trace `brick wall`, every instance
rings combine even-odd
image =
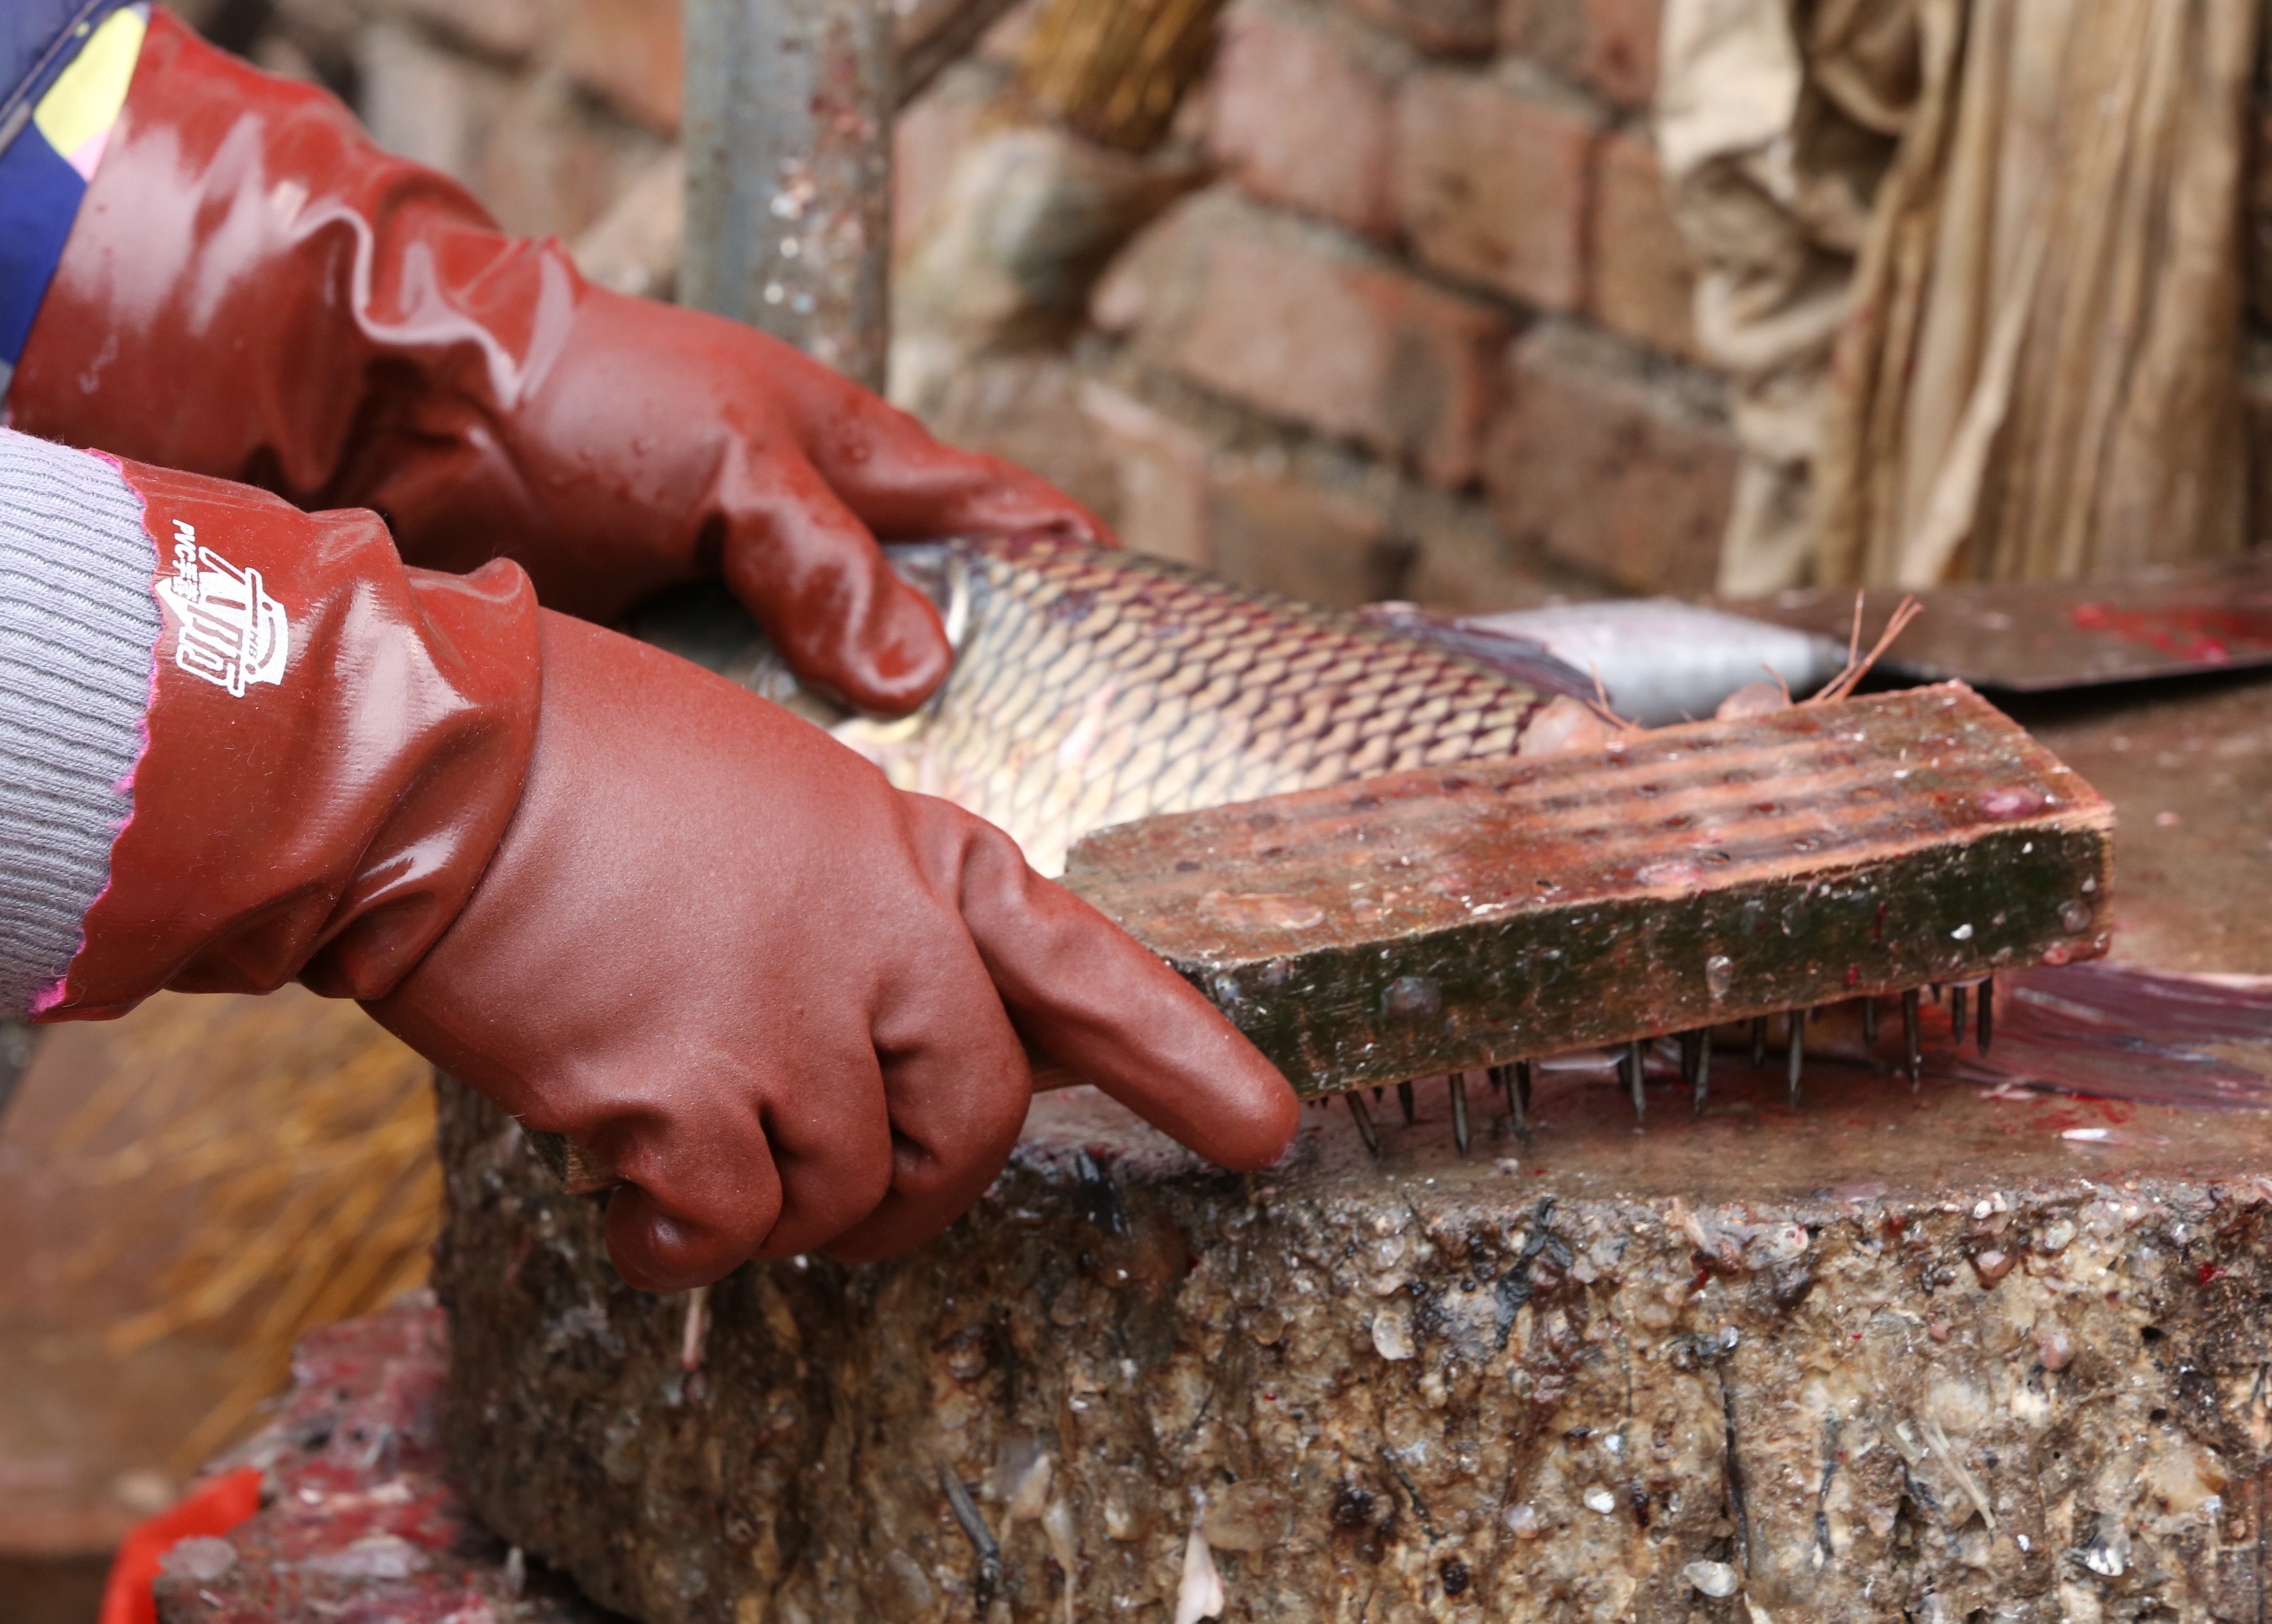
[[[1214,67],[1177,123],[1177,165],[1199,161],[1211,179],[1126,246],[1093,288],[1089,329],[1057,351],[981,357],[932,417],[943,433],[1024,460],[1092,503],[1135,544],[1335,602],[1401,593],[1448,607],[1498,607],[1560,592],[1706,589],[1731,498],[1737,453],[1720,385],[1696,360],[1687,253],[1666,209],[1648,122],[1661,0],[1231,0]],[[176,0],[190,19],[273,69],[325,80],[356,106],[381,140],[460,176],[514,230],[594,240],[617,286],[668,293],[675,258],[679,18],[676,0]],[[903,234],[935,217],[959,153],[997,116],[1027,15],[1017,11],[900,121],[893,213]],[[2242,356],[2252,448],[2272,439],[2272,116],[2261,118],[2251,206],[2251,328]],[[2272,533],[2272,457],[2252,457],[2259,540]]]
[[[1231,450],[1182,459],[1206,490],[1122,518],[1137,545],[1168,546],[1151,523],[1178,528],[1177,550],[1325,599],[1394,590],[1461,606],[1514,602],[1588,584],[1640,590],[1708,590],[1732,491],[1737,450],[1716,381],[1695,366],[1687,254],[1666,208],[1644,111],[1654,86],[1655,0],[1234,0],[1199,124],[1219,178],[1149,228],[1114,263],[1095,292],[1089,367],[1110,379],[1110,434],[1138,403],[1164,423],[1149,434],[1211,449],[1259,438],[1273,455]]]
[[[1405,594],[1451,608],[1504,607],[1556,593],[1705,588],[1732,489],[1736,449],[1715,380],[1694,365],[1685,251],[1665,209],[1647,123],[1659,0],[1231,0],[1214,68],[1178,120],[1175,139],[1212,177],[1129,243],[1094,286],[1089,328],[1060,351],[982,359],[936,416],[941,431],[1029,461],[1099,507],[1136,544],[1333,602]],[[625,198],[669,201],[669,151],[677,116],[677,5],[655,0],[206,0],[209,26],[269,66],[325,79],[350,97],[381,141],[461,176],[512,229],[577,237]],[[910,109],[900,126],[895,213],[904,230],[924,220],[1007,74],[1020,19],[1014,12],[988,45]]]

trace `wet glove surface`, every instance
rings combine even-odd
[[[1207,1002],[1086,904],[1031,872],[1005,834],[945,802],[893,790],[873,767],[802,721],[675,658],[571,619],[542,617],[544,700],[523,800],[489,873],[446,938],[373,1014],[408,1042],[537,1128],[564,1133],[605,1155],[630,1182],[611,1195],[608,1229],[616,1265],[633,1284],[669,1291],[711,1280],[747,1258],[819,1250],[855,1259],[895,1252],[938,1232],[982,1192],[1008,1156],[1031,1094],[1021,1034],[1202,1154],[1233,1168],[1267,1166],[1291,1139],[1297,1111],[1290,1089]]]

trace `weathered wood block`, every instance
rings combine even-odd
[[[740,1271],[693,1304],[628,1291],[606,1263],[599,1203],[562,1194],[516,1126],[469,1094],[445,1097],[444,1150],[453,1214],[437,1270],[453,1336],[447,1434],[464,1492],[497,1531],[570,1571],[592,1598],[654,1624],[1170,1619],[1196,1529],[1212,1552],[1232,1620],[1313,1621],[2020,1620],[2260,1619],[2272,1471],[2272,1200],[2261,1118],[2000,1097],[1931,1076],[1918,1096],[1896,1080],[1818,1064],[1804,1112],[1781,1107],[1781,1081],[1731,1064],[1701,1121],[1668,1111],[1640,1135],[1606,1074],[1547,1073],[1531,1151],[1489,1121],[1475,1163],[1453,1156],[1439,1086],[1376,1168],[1342,1112],[1312,1112],[1289,1163],[1247,1180],[1202,1167],[1086,1090],[1041,1101],[1010,1171],[948,1236],[901,1261],[851,1269],[815,1260]],[[976,1536],[957,1521],[942,1474],[963,1486]]]
[[[1125,825],[1092,834],[1072,850],[1065,881],[1204,990],[1306,1095],[1399,1081],[2104,953],[2114,809],[2009,719],[1959,684],[1645,733],[1601,752],[1455,765]]]

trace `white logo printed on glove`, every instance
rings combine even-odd
[[[240,569],[198,543],[193,526],[175,520],[174,574],[160,579],[155,589],[162,608],[179,625],[175,660],[181,670],[225,688],[241,698],[250,684],[280,684],[288,655],[288,626],[285,609],[265,593],[258,570]]]

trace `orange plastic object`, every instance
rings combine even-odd
[[[259,1508],[261,1473],[250,1467],[219,1476],[199,1485],[175,1506],[138,1523],[123,1541],[108,1577],[99,1624],[158,1624],[153,1587],[163,1555],[185,1538],[223,1536],[250,1518]]]

